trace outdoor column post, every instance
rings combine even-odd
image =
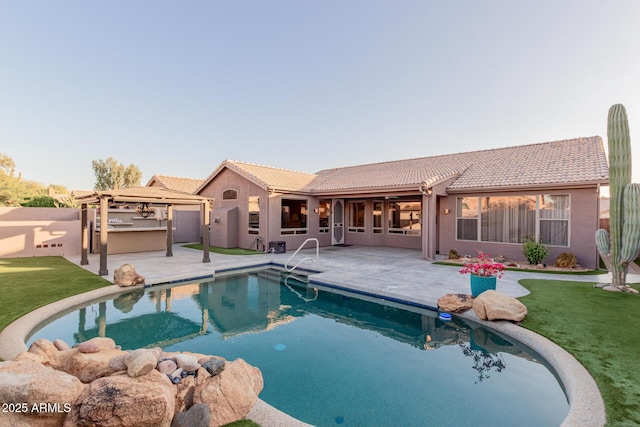
[[[105,196],[101,196],[100,200],[100,262],[99,275],[103,276],[108,275],[107,262],[107,254],[108,232],[108,198]]]
[[[424,259],[429,260],[435,259],[435,202],[434,204],[435,196],[432,188],[425,188],[421,189],[422,195],[422,215],[421,228],[422,254]]]
[[[82,203],[81,206],[81,265],[89,265],[88,256],[88,219],[87,210],[88,206],[87,203]]]
[[[173,228],[172,224],[173,218],[173,206],[170,204],[168,204],[167,207],[166,242],[167,246],[166,251],[166,257],[173,257],[172,247],[173,243]]]
[[[203,252],[203,263],[210,263],[209,251],[210,237],[209,232],[210,224],[209,203],[207,199],[201,204],[202,222],[202,230]]]
[[[427,231],[428,247],[427,255],[429,260],[435,260],[436,254],[436,235],[437,237],[436,229],[437,225],[436,223],[437,209],[437,205],[436,201],[437,197],[435,192],[432,192],[428,197],[428,204],[429,216],[427,219]]]

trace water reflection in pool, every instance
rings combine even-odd
[[[240,357],[261,369],[266,383],[261,399],[296,417],[315,425],[429,425],[433,424],[464,425],[559,425],[569,411],[566,397],[553,374],[527,349],[478,325],[460,320],[441,321],[435,312],[414,308],[400,308],[348,295],[324,291],[279,271],[269,269],[217,278],[213,281],[132,291],[110,300],[95,303],[62,316],[36,332],[30,340],[61,338],[73,344],[98,336],[110,336],[125,349],[159,346],[168,351],[190,351],[219,355],[229,359]]]

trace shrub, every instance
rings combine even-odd
[[[554,263],[554,267],[565,268],[574,268],[577,264],[577,259],[574,253],[568,252],[562,252],[556,259]]]
[[[21,204],[22,207],[56,207],[55,203],[55,199],[49,196],[41,196],[32,198],[28,201]]]
[[[449,251],[449,255],[448,259],[459,259],[460,257],[460,256],[456,249],[452,249]]]
[[[550,253],[550,247],[546,245],[541,242],[537,242],[535,237],[530,236],[525,239],[523,245],[523,253],[528,262],[532,265],[536,265],[542,263]]]

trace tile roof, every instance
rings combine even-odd
[[[295,191],[302,191],[306,189],[312,181],[318,178],[316,174],[307,173],[285,169],[277,168],[261,165],[230,160],[225,160],[217,170],[221,170],[224,166],[235,171],[260,186],[266,189],[270,187],[280,190]]]
[[[579,183],[607,183],[609,178],[607,161],[601,137],[580,138],[504,148],[481,151],[466,154],[474,157],[471,167],[457,180],[448,188],[452,189],[460,189],[484,187],[503,187]]]
[[[195,192],[202,183],[202,179],[196,179],[162,175],[154,175],[145,186],[150,187],[154,182],[159,184],[160,187],[171,190],[192,194]]]
[[[418,188],[424,181],[433,182],[451,177],[458,177],[447,189],[452,190],[477,190],[485,188],[500,188],[583,183],[608,183],[608,167],[602,139],[596,136],[589,137],[469,152],[328,169],[312,174],[229,160],[224,161],[203,183],[200,189],[225,167],[231,169],[264,188],[315,193],[329,193],[333,191],[370,191],[399,188]]]

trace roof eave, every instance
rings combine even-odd
[[[447,188],[447,192],[450,194],[475,193],[502,192],[520,192],[529,190],[533,190],[537,191],[545,189],[553,189],[551,190],[566,189],[597,188],[598,185],[608,185],[609,183],[608,179],[602,179],[604,180],[584,181],[561,183],[533,184],[520,185],[498,186],[483,187]]]

